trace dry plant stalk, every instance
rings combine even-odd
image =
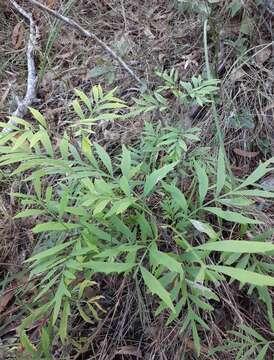
[[[22,117],[27,113],[28,107],[32,105],[36,98],[36,71],[34,57],[34,53],[37,37],[37,31],[36,26],[33,19],[32,14],[23,9],[16,1],[10,0],[10,2],[17,11],[24,17],[28,20],[30,29],[29,38],[27,48],[27,66],[28,70],[27,83],[27,88],[26,93],[23,100],[18,100],[17,106],[16,110],[12,114],[12,116],[17,117]],[[6,126],[2,131],[2,133],[7,133],[11,131],[11,128],[9,128],[9,125],[15,125],[17,120],[11,117]]]

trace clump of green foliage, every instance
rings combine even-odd
[[[179,81],[177,72],[160,74],[164,82],[154,93],[142,96],[131,109],[115,95],[114,91],[105,94],[99,85],[93,87],[89,95],[77,89],[73,107],[80,120],[69,125],[62,137],[58,139],[51,135],[46,121],[42,114],[35,109],[31,109],[36,124],[17,118],[11,132],[0,138],[0,166],[8,171],[12,165],[18,164],[10,176],[23,176],[25,184],[31,184],[33,191],[29,192],[22,185],[21,192],[12,194],[20,200],[24,209],[14,218],[38,217],[39,221],[32,230],[40,239],[33,254],[26,262],[29,266],[30,279],[33,283],[33,297],[29,314],[18,328],[24,348],[38,358],[50,356],[53,338],[59,337],[64,344],[68,341],[70,316],[76,312],[88,323],[98,320],[104,311],[99,303],[102,295],[90,298],[86,295],[85,288],[96,286],[97,274],[123,274],[130,278],[142,278],[146,291],[154,295],[156,303],[155,315],[164,313],[167,325],[176,320],[181,322],[181,332],[191,331],[197,354],[201,350],[200,329],[208,331],[209,327],[203,318],[203,313],[212,312],[220,300],[214,288],[220,283],[235,280],[250,293],[256,293],[265,304],[272,329],[274,324],[271,302],[267,286],[274,286],[274,278],[270,276],[274,266],[267,260],[274,250],[274,245],[267,240],[268,232],[256,236],[256,224],[264,224],[256,212],[256,198],[272,199],[274,194],[261,189],[258,181],[272,169],[273,159],[259,165],[255,171],[244,180],[232,178],[228,173],[222,147],[218,153],[217,159],[209,154],[208,149],[199,147],[199,128],[185,130],[176,125],[164,127],[150,123],[145,124],[141,140],[132,147],[122,146],[114,154],[92,139],[94,125],[100,121],[121,120],[139,112],[170,109],[166,92],[170,92],[184,104],[194,102],[202,105],[208,103],[219,86],[216,80],[205,81],[199,76],[188,83]],[[28,329],[36,320],[41,320],[41,341],[35,344],[30,340]],[[270,344],[261,340],[253,349],[252,354],[268,351]],[[246,232],[255,234],[252,239],[246,240]]]

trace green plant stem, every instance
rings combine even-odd
[[[215,100],[213,96],[211,94],[211,99],[213,115],[214,120],[217,134],[219,143],[219,145],[221,148],[226,164],[227,169],[229,173],[231,180],[232,183],[234,178],[234,177],[230,167],[229,161],[226,154],[224,143],[223,135],[221,129],[218,115]],[[204,50],[206,69],[207,75],[207,79],[210,80],[212,79],[212,75],[211,73],[209,59],[208,47],[207,30],[208,20],[207,17],[204,21],[203,32]]]

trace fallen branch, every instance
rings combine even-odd
[[[58,19],[62,21],[69,26],[75,29],[85,36],[86,37],[91,38],[93,39],[103,47],[114,59],[118,61],[121,65],[136,81],[142,85],[144,85],[144,83],[134,72],[124,61],[120,56],[119,56],[106,44],[92,32],[88,31],[81,27],[78,23],[71,19],[62,15],[55,11],[42,4],[38,1],[34,0],[28,0],[30,3],[34,5],[47,12]]]
[[[28,109],[28,107],[32,105],[36,98],[36,73],[34,57],[34,50],[36,42],[37,37],[37,33],[35,24],[33,20],[32,14],[26,11],[14,0],[10,0],[10,2],[17,11],[24,17],[29,21],[30,31],[28,44],[27,49],[27,67],[28,71],[27,82],[27,88],[25,96],[21,101],[17,99],[17,108],[12,114],[11,119],[7,122],[7,126],[2,131],[2,133],[7,133],[11,131],[11,128],[9,128],[9,125],[16,125],[16,119],[12,117],[24,117]]]

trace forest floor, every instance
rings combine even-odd
[[[203,4],[207,3],[211,10],[208,26],[208,50],[213,76],[221,81],[217,102],[219,120],[224,138],[224,144],[233,174],[242,178],[251,173],[258,164],[274,156],[274,128],[273,124],[274,108],[273,87],[274,81],[273,34],[274,16],[261,5],[256,5],[256,1],[207,1],[133,0],[43,0],[44,4],[76,21],[85,29],[89,30],[116,52],[152,90],[160,83],[155,71],[176,68],[184,82],[206,71],[203,33]],[[75,87],[87,92],[94,84],[100,84],[106,91],[118,86],[117,95],[129,104],[139,94],[140,84],[95,40],[83,37],[78,31],[24,0],[19,4],[32,13],[39,32],[38,45],[35,51],[35,59],[38,76],[37,91],[37,101],[33,106],[41,111],[49,123],[51,131],[62,134],[67,120],[73,118],[72,103]],[[165,326],[163,317],[154,317],[140,301],[137,288],[127,278],[115,277],[101,277],[100,292],[105,298],[105,305],[109,310],[101,321],[84,328],[80,320],[71,331],[71,338],[79,341],[72,355],[65,347],[55,352],[55,359],[104,359],[108,360],[137,359],[197,359],[192,338],[179,334],[179,324]],[[32,253],[37,239],[30,230],[35,224],[33,219],[14,219],[15,214],[20,210],[18,203],[10,193],[19,191],[20,185],[16,179],[9,180],[0,174],[0,355],[0,359],[21,358],[16,329],[25,312],[29,300],[20,296],[20,287],[29,281],[22,262]],[[29,31],[28,24],[8,0],[0,1],[0,119],[3,123],[16,107],[16,98],[24,97],[27,76],[26,47]],[[210,347],[219,346],[227,331],[235,325],[235,313],[262,331],[267,338],[273,340],[273,333],[267,328],[265,316],[261,316],[259,306],[233,283],[229,289],[235,312],[223,301],[217,309],[211,322],[211,331],[203,337],[200,359],[233,359],[230,353],[207,355]],[[117,144],[130,145],[139,138],[146,120],[163,121],[161,113],[149,115],[143,114],[127,121],[109,122],[95,134],[98,140],[114,148]],[[184,107],[174,104],[174,119],[202,128],[201,144],[206,146],[217,138],[212,109],[208,107]],[[268,223],[273,225],[273,210],[266,214]],[[268,178],[268,186],[273,189],[273,176]]]

